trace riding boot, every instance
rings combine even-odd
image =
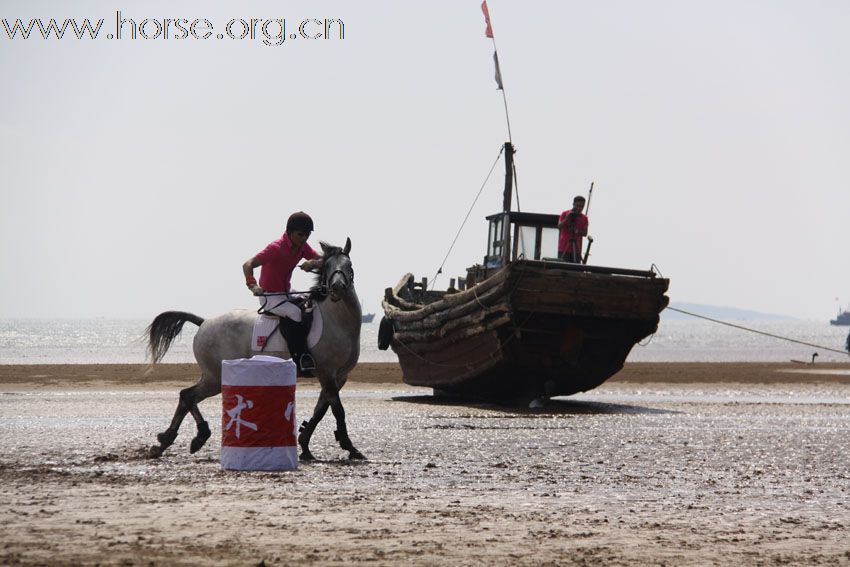
[[[308,299],[306,303],[302,307],[302,321],[300,325],[304,338],[304,348],[301,357],[301,367],[306,376],[312,376],[316,368],[316,364],[307,346],[307,338],[312,327],[313,317],[313,306],[312,301]]]
[[[301,323],[292,320],[288,318],[281,318],[280,323],[280,327],[289,348],[290,354],[301,374],[307,376],[315,369],[315,363],[312,357],[307,351],[307,328]]]

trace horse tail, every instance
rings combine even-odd
[[[199,326],[204,322],[204,319],[193,314],[185,312],[173,311],[167,311],[158,315],[146,329],[145,334],[148,338],[148,352],[152,365],[160,362],[170,347],[174,339],[181,333],[183,326],[187,321]]]

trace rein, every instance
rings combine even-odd
[[[344,289],[348,289],[352,284],[354,280],[354,276],[353,269],[345,270],[338,268],[326,273],[323,271],[318,272],[319,278],[318,283],[309,290],[309,298],[319,301],[326,299],[330,294],[330,287],[329,283],[335,275],[339,274],[343,279],[344,283]],[[292,296],[299,297],[304,297],[305,292],[293,291],[286,292],[275,292],[263,294],[265,300],[262,306],[258,310],[258,314],[275,308],[281,304],[292,300]],[[274,297],[281,297],[280,301],[268,309],[269,300]],[[341,251],[329,257],[330,258],[341,255],[345,256],[350,261],[350,256]]]

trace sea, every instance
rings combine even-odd
[[[792,359],[810,363],[815,352],[817,362],[849,362],[850,358],[844,351],[849,328],[830,325],[828,321],[792,320],[749,320],[728,322],[763,333],[787,338],[817,346],[804,345],[709,321],[697,319],[677,319],[665,320],[663,316],[657,332],[633,348],[627,360],[635,362],[787,362]],[[147,362],[143,334],[150,320],[129,319],[91,318],[87,319],[0,319],[0,364],[81,364],[142,363]],[[391,350],[381,351],[376,347],[380,316],[372,322],[362,326],[360,362],[397,362],[397,357]],[[196,327],[187,323],[182,334],[173,344],[163,362],[168,363],[194,362],[192,343]]]

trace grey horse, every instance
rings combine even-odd
[[[347,433],[344,409],[338,394],[358,360],[361,323],[361,306],[354,287],[354,274],[349,254],[352,243],[347,239],[344,249],[321,242],[324,260],[315,285],[310,292],[321,315],[323,326],[321,336],[311,351],[316,363],[316,374],[322,388],[311,419],[302,424],[298,438],[303,462],[314,459],[309,449],[309,441],[316,427],[330,407],[336,419],[336,439],[352,460],[365,458],[354,446]],[[159,445],[151,447],[150,456],[157,457],[174,442],[181,424],[187,413],[191,413],[197,425],[197,433],[191,442],[190,452],[194,453],[201,449],[211,435],[209,426],[198,409],[198,403],[221,392],[221,376],[222,360],[252,357],[251,341],[256,314],[254,310],[235,310],[207,320],[190,313],[169,310],[157,316],[146,331],[151,365],[160,362],[173,341],[180,333],[186,321],[200,326],[193,343],[194,355],[201,369],[201,377],[195,385],[180,391],[179,402],[171,423],[167,430],[157,435]]]

